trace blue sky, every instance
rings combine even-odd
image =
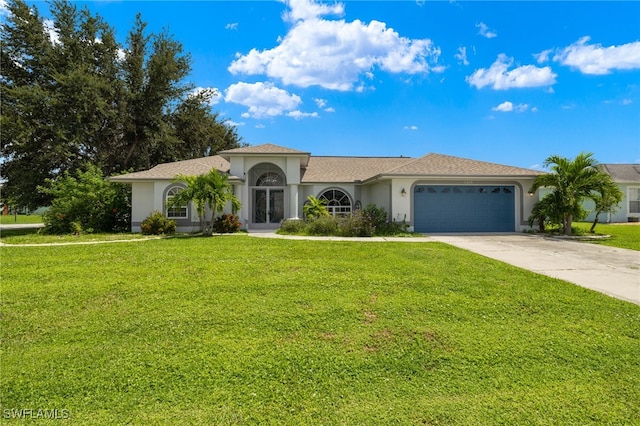
[[[272,143],[306,151],[315,155],[418,156],[433,152],[530,168],[540,168],[545,158],[553,154],[572,157],[582,151],[593,152],[600,163],[640,163],[640,2],[519,2],[372,1],[314,2],[310,0],[273,1],[206,1],[184,2],[162,1],[108,1],[78,2],[104,17],[116,30],[118,39],[123,43],[138,11],[153,32],[166,28],[193,58],[191,81],[199,88],[215,88],[219,94],[212,108],[235,125],[246,143],[253,144]],[[41,13],[47,15],[47,3],[35,1]]]

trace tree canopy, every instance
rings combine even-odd
[[[194,85],[185,81],[191,70],[191,58],[169,32],[149,33],[141,16],[137,15],[124,44],[118,42],[113,28],[99,16],[66,0],[54,0],[49,4],[52,20],[45,19],[34,5],[28,5],[22,0],[8,0],[8,13],[0,27],[1,49],[0,87],[2,92],[1,137],[3,196],[18,206],[33,208],[50,203],[52,194],[37,189],[66,172],[76,174],[90,164],[97,165],[104,175],[146,169],[160,163],[212,155],[221,150],[240,146],[241,140],[235,129],[212,111],[209,102],[214,93],[209,91],[194,92]]]

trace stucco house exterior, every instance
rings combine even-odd
[[[640,164],[601,164],[600,167],[602,171],[610,175],[615,183],[618,185],[623,194],[623,198],[616,212],[612,214],[611,213],[601,214],[598,218],[599,223],[619,223],[640,218]],[[594,204],[590,200],[584,203],[584,208],[589,211],[593,210]],[[588,221],[593,221],[595,217],[594,213],[590,213],[586,219]]]
[[[184,186],[173,180],[177,174],[194,175],[206,173],[213,168],[227,174],[242,207],[238,214],[245,230],[278,229],[282,220],[289,218],[301,218],[304,203],[309,195],[327,200],[329,212],[335,215],[348,214],[371,203],[384,208],[389,214],[389,220],[406,221],[410,228],[418,232],[518,232],[528,228],[527,220],[538,197],[527,192],[539,171],[437,154],[429,154],[419,158],[397,157],[360,157],[314,156],[307,152],[270,144],[228,150],[211,157],[161,164],[149,170],[112,177],[112,181],[132,184],[132,232],[139,232],[141,221],[156,209],[177,221],[179,231],[188,232],[198,230],[197,214],[192,206],[167,209],[167,200]]]

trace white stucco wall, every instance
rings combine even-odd
[[[154,209],[154,182],[137,182],[132,184],[132,214],[131,218],[132,224],[132,232],[141,232],[140,224]]]

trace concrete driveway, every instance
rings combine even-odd
[[[526,234],[488,235],[430,235],[431,240],[439,241],[526,269],[537,273],[564,280],[617,298],[635,303],[640,305],[640,252],[571,240],[566,240]]]

